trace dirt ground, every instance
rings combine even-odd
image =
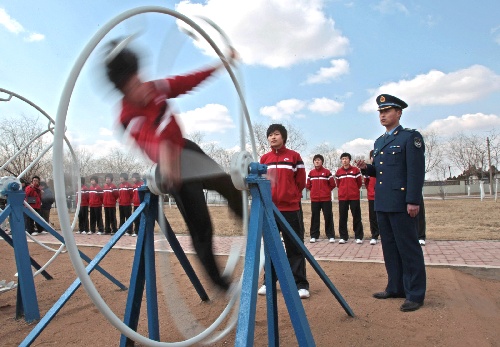
[[[500,346],[500,269],[485,269],[446,267],[427,267],[428,290],[424,307],[415,312],[403,313],[398,311],[403,299],[376,300],[371,297],[372,293],[383,289],[386,283],[386,272],[383,264],[344,262],[320,262],[322,267],[357,316],[349,317],[310,266],[307,270],[311,286],[311,298],[302,301],[317,346]],[[179,331],[188,328],[196,331],[195,321],[207,326],[218,316],[227,302],[225,296],[213,288],[205,278],[195,256],[189,256],[211,298],[211,302],[201,302],[178,262],[169,255],[159,253],[157,257],[160,334],[162,341],[178,341],[184,339]],[[34,342],[33,346],[55,345],[60,346],[117,346],[120,333],[100,314],[83,289],[79,289]],[[429,239],[500,239],[500,203],[469,201],[426,201]],[[45,314],[76,278],[67,254],[63,254],[47,269],[54,279],[49,281],[38,275],[35,282],[41,315]],[[16,291],[0,293],[0,346],[17,346],[34,328],[23,320],[15,320]],[[102,261],[101,266],[128,287],[134,251],[113,249]],[[123,317],[127,292],[121,291],[95,270],[91,277],[106,302],[119,317]],[[280,344],[284,346],[297,346],[296,340],[284,302],[278,291]],[[255,334],[255,346],[267,346],[266,302],[264,297],[258,297]],[[5,244],[0,244],[0,279],[12,280],[16,271],[13,250]],[[238,225],[228,217],[226,207],[212,208],[215,229],[228,234],[239,234]],[[42,264],[54,254],[30,243],[31,256]],[[182,233],[182,222],[178,220],[176,209],[168,209],[167,215],[174,229]],[[147,321],[144,301],[138,331],[147,336]],[[220,346],[234,345],[234,331],[213,345]],[[94,247],[82,247],[82,251],[92,257],[100,250]],[[182,298],[188,299],[184,303],[192,312],[180,311],[177,303]],[[308,235],[309,205],[304,205],[304,218]],[[173,317],[180,317],[181,330],[176,327]],[[334,205],[334,211],[336,226],[338,216]],[[365,224],[365,237],[369,229]],[[226,257],[220,257],[221,264]]]

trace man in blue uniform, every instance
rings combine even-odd
[[[425,150],[424,142],[421,134],[417,130],[404,128],[400,124],[402,110],[408,106],[404,101],[391,95],[383,94],[377,97],[379,116],[381,124],[386,128],[386,132],[375,141],[373,154],[374,158],[372,166],[362,161],[358,161],[357,165],[365,175],[376,177],[375,198],[375,206],[383,250],[384,259],[388,276],[388,283],[385,291],[372,294],[376,299],[401,298],[407,298],[400,308],[404,312],[417,310],[423,305],[426,289],[426,277],[424,259],[418,236],[418,218],[425,172],[424,154]]]

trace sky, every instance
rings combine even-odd
[[[203,24],[199,16],[207,17],[221,27],[241,57],[237,71],[252,122],[290,124],[299,130],[308,143],[305,156],[324,143],[352,154],[367,154],[374,142],[384,131],[378,120],[376,96],[382,93],[396,95],[408,103],[401,120],[402,126],[423,131],[435,130],[443,138],[462,132],[487,135],[488,131],[500,129],[500,5],[497,0],[484,0],[478,3],[460,0],[378,1],[296,0],[121,1],[56,1],[4,1],[0,2],[0,87],[29,99],[55,118],[63,89],[76,60],[93,36],[108,22],[125,11],[142,6],[159,6],[177,11]],[[102,156],[112,148],[121,146],[122,140],[115,126],[119,96],[105,80],[102,65],[102,50],[107,41],[126,35],[137,34],[132,46],[142,53],[144,78],[156,79],[189,72],[217,61],[217,57],[202,39],[194,40],[177,26],[172,16],[148,12],[125,20],[108,33],[87,61],[76,82],[67,116],[67,135],[74,147],[86,148]],[[220,72],[191,93],[176,99],[175,106],[186,133],[201,132],[206,142],[215,142],[224,148],[233,149],[240,144],[240,107],[235,88],[226,72]],[[37,115],[36,111],[16,100],[0,103],[0,117],[23,114]],[[208,34],[225,53],[227,48],[220,35],[204,25]]]

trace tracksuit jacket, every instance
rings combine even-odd
[[[120,207],[121,206],[127,206],[131,205],[133,197],[134,197],[134,187],[128,182],[124,182],[119,184],[119,193],[118,198]]]
[[[375,191],[376,181],[376,177],[365,176],[364,180],[366,189],[367,189],[367,196],[368,200],[375,200]]]
[[[338,200],[360,200],[360,193],[359,191],[362,185],[362,176],[360,170],[356,167],[350,166],[345,170],[344,167],[340,167],[337,171],[335,176],[336,182],[338,189]]]
[[[89,206],[89,189],[85,184],[81,186],[81,202],[80,206],[82,207]],[[76,197],[78,202],[78,194]]]
[[[118,189],[115,184],[111,183],[112,184],[104,184],[103,189],[103,203],[104,207],[116,207],[116,201],[119,195],[118,190]]]
[[[101,187],[97,184],[95,186],[91,185],[90,184],[89,191],[89,206],[92,207],[102,207],[103,201],[103,191]]]
[[[334,178],[330,171],[322,166],[318,169],[315,168],[309,172],[307,179],[306,188],[310,190],[310,198],[312,202],[318,202],[331,201],[331,192],[336,186]]]
[[[277,150],[273,149],[261,157],[260,164],[267,164],[267,178],[271,181],[272,195],[272,199],[274,203],[280,211],[296,211],[300,209],[300,203],[303,190],[306,184],[306,175],[304,163],[300,154],[283,146]]]
[[[137,207],[138,206],[140,205],[140,199],[138,189],[145,183],[141,180],[139,181],[137,181],[133,186],[133,206]]]

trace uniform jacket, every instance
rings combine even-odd
[[[322,166],[318,169],[315,168],[309,172],[306,184],[306,188],[310,190],[310,199],[314,202],[318,202],[331,201],[331,192],[336,186],[334,178],[330,171]]]
[[[376,177],[375,198],[375,211],[386,212],[407,212],[407,204],[412,204],[419,205],[422,197],[422,191],[425,174],[425,145],[421,134],[417,130],[404,128],[400,125],[395,130],[392,135],[383,135],[376,140],[374,146],[374,158],[373,165],[367,165],[366,174],[370,176]]]
[[[97,184],[95,186],[91,185],[90,184],[89,191],[89,206],[92,207],[102,207],[103,201],[103,191],[101,187]]]
[[[272,195],[272,199],[274,203],[280,211],[296,211],[300,209],[300,203],[302,195],[302,191],[305,187],[306,181],[306,175],[304,163],[300,154],[283,146],[277,150],[273,149],[261,157],[260,164],[267,164],[267,178],[271,181]]]
[[[42,195],[40,187],[36,187],[32,184],[31,184],[26,187],[25,192],[25,199],[27,202],[29,197],[34,197],[35,199],[35,203],[28,204],[34,209],[40,209],[41,207],[41,199]]]
[[[184,141],[181,130],[169,105],[166,100],[187,93],[211,75],[216,70],[213,68],[207,69],[183,76],[176,76],[161,80],[146,82],[152,85],[154,90],[154,96],[150,102],[145,106],[138,106],[128,101],[124,98],[122,101],[122,109],[119,120],[125,130],[135,141],[138,145],[153,162],[157,163],[159,158],[159,145],[161,141],[167,140],[171,143],[183,147]]]
[[[338,199],[343,201],[348,200],[360,200],[360,194],[359,190],[362,185],[362,176],[360,170],[356,167],[350,166],[346,169],[342,166],[337,170],[335,175],[336,183],[338,190]]]
[[[365,176],[364,180],[366,189],[367,189],[367,196],[368,200],[375,200],[375,191],[376,179],[375,177]]]
[[[140,200],[138,188],[139,188],[145,183],[141,180],[138,180],[133,186],[133,205],[136,207],[140,205]]]
[[[85,184],[81,186],[81,202],[80,206],[89,206],[89,189]],[[78,200],[78,194],[77,196],[77,202]]]
[[[108,184],[105,183],[103,187],[103,203],[104,207],[116,207],[116,202],[118,198],[119,194],[119,193],[118,189],[116,185],[112,183],[108,185]]]
[[[134,194],[133,186],[127,181],[119,184],[119,194],[118,198],[120,207],[121,206],[127,206],[131,205]]]

